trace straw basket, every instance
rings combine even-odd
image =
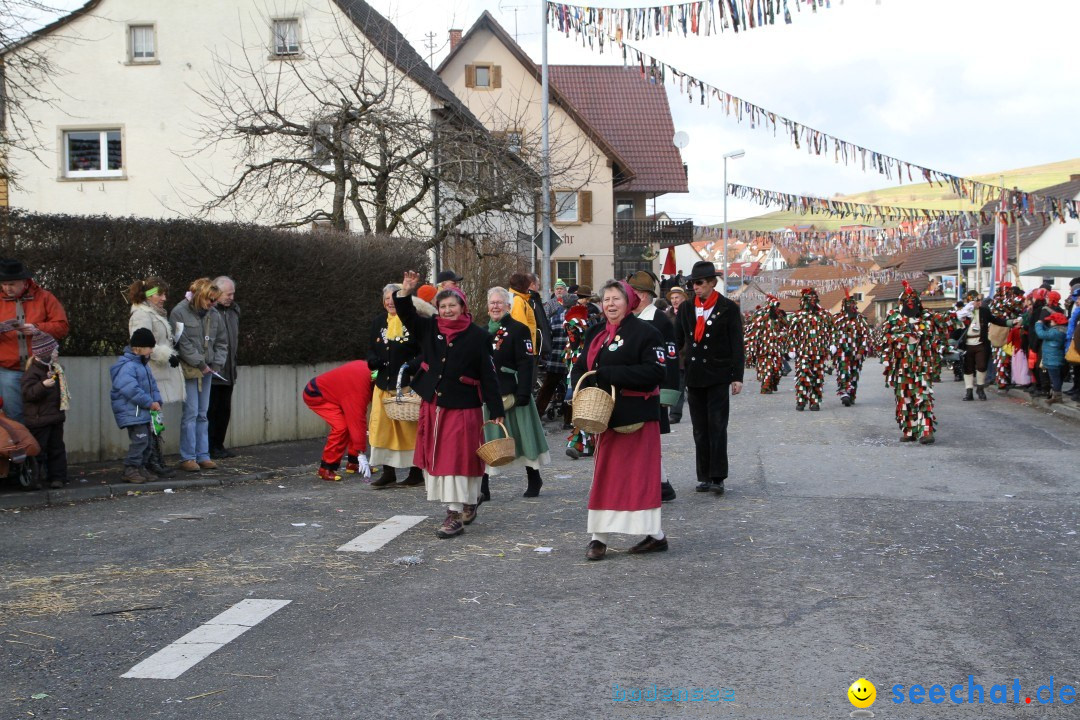
[[[489,420],[483,424],[494,424],[501,428],[505,436],[485,443],[478,448],[477,454],[488,466],[497,467],[508,464],[516,458],[516,444],[514,439],[509,436],[505,427],[502,423]]]
[[[628,425],[611,428],[616,432],[622,434],[631,434],[638,431],[644,426],[644,422],[639,422]]]
[[[418,422],[420,412],[421,398],[409,388],[402,388],[403,375],[406,368],[404,364],[398,374],[396,392],[394,396],[383,399],[384,411],[387,417],[394,421],[403,422]]]
[[[582,381],[591,375],[595,375],[595,370],[583,374],[575,386],[572,402],[573,412],[572,424],[584,432],[595,434],[604,432],[607,428],[615,402],[615,390],[611,390],[610,395],[597,387],[580,388]]]

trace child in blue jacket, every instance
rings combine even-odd
[[[154,334],[148,329],[139,327],[134,332],[123,355],[110,369],[112,384],[110,396],[115,419],[120,428],[127,428],[129,436],[129,452],[125,458],[123,480],[132,483],[142,483],[152,477],[145,467],[150,458],[153,440],[150,411],[160,411],[162,399],[152,372],[147,363],[155,344]]]

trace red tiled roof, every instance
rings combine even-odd
[[[687,177],[679,149],[673,145],[674,127],[666,91],[662,83],[652,83],[642,77],[641,73],[636,67],[584,65],[550,65],[549,69],[551,81],[581,114],[627,161],[634,174],[630,182],[618,188],[620,192],[640,192],[653,193],[688,192]]]

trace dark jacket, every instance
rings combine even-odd
[[[409,297],[399,297],[395,292],[394,299],[395,306],[404,326],[417,338],[420,345],[420,368],[414,376],[411,387],[424,400],[445,408],[460,409],[487,406],[490,419],[496,419],[505,416],[495,370],[491,357],[491,346],[489,334],[479,326],[471,325],[450,343],[439,330],[436,317],[430,318],[420,317]]]
[[[162,399],[155,380],[148,363],[143,363],[141,357],[132,352],[130,348],[125,348],[123,356],[109,369],[112,382],[110,394],[112,408],[118,427],[123,428],[151,423],[148,409],[153,402],[161,403]]]
[[[707,321],[704,335],[700,343],[694,340],[694,330],[696,322],[695,301],[689,298],[680,305],[675,324],[677,347],[687,353],[685,387],[705,387],[743,381],[745,358],[744,354],[742,317],[737,304],[721,295]]]
[[[42,383],[51,376],[52,366],[43,364],[35,359],[22,376],[21,385],[24,404],[24,426],[32,429],[65,422],[65,412],[60,409],[61,393],[59,380],[51,387],[47,387]]]
[[[371,371],[378,373],[375,379],[375,385],[385,391],[396,391],[398,373],[403,365],[407,365],[417,358],[420,352],[420,341],[407,327],[402,337],[394,340],[388,340],[385,335],[389,314],[382,311],[373,321],[368,344],[367,363]],[[407,369],[403,381],[403,386],[408,386],[411,379],[412,370]]]
[[[526,325],[514,319],[508,313],[503,316],[496,334],[490,335],[493,361],[497,372],[499,388],[501,396],[514,395],[516,406],[528,405],[531,398],[534,362],[534,357],[529,351],[529,346],[531,333]]]
[[[619,427],[641,422],[660,421],[659,387],[666,377],[667,349],[661,335],[651,324],[631,314],[620,324],[617,334],[617,341],[600,350],[593,368],[598,373],[583,382],[583,388],[592,384],[605,389],[616,388],[616,397],[609,427]],[[594,338],[606,331],[606,323],[589,329],[586,333],[582,352],[573,369],[571,380],[574,385],[586,371],[588,351]]]
[[[536,349],[536,356],[540,357],[549,352],[552,346],[552,331],[550,322],[540,294],[538,292],[529,290],[530,304],[533,309],[536,320],[540,344],[540,347]]]
[[[980,306],[977,310],[979,314],[980,331],[979,334],[979,344],[984,344],[989,345],[988,331],[989,325],[1008,326],[1008,321],[1005,319],[992,314],[988,308]],[[966,345],[967,341],[967,330],[970,325],[969,321],[960,331],[959,341],[962,345]]]
[[[223,322],[227,344],[227,353],[225,362],[219,372],[226,380],[224,381],[212,375],[212,384],[221,385],[234,385],[237,379],[238,361],[239,324],[241,312],[237,302],[228,307],[215,306]]]

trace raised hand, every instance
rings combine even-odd
[[[419,284],[420,278],[419,274],[411,270],[405,272],[401,283],[402,287],[401,291],[402,295],[411,294]]]

